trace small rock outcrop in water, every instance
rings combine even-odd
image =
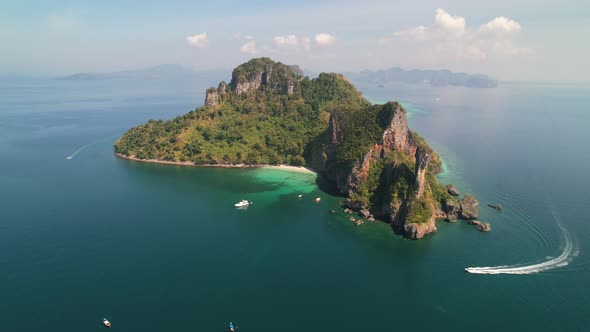
[[[497,204],[488,204],[489,207],[493,208],[498,211],[502,211],[502,207],[499,203]]]
[[[447,191],[450,195],[455,196],[460,196],[460,192],[455,186],[451,185],[447,185]]]
[[[305,78],[298,66],[290,66],[264,58],[256,58],[234,68],[230,84],[222,82],[206,91],[205,106],[169,121],[152,120],[125,133],[115,144],[116,154],[124,158],[184,165],[217,165],[222,166],[280,164],[311,167],[332,183],[346,198],[346,214],[359,213],[362,217],[361,221],[379,219],[389,223],[394,231],[412,239],[417,239],[436,231],[435,219],[477,219],[477,201],[469,195],[458,201],[435,178],[441,167],[440,158],[421,136],[409,129],[405,109],[397,101],[372,106],[351,83],[340,74],[324,73],[313,79]]]
[[[468,222],[472,225],[475,225],[476,229],[483,232],[487,232],[491,231],[491,225],[488,223],[483,222],[476,220],[472,220]]]
[[[460,207],[459,214],[459,218],[467,220],[479,218],[478,210],[479,202],[472,195],[468,194],[463,198],[459,202]]]

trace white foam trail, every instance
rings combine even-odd
[[[565,240],[565,246],[561,254],[554,258],[541,263],[523,266],[519,265],[487,267],[469,267],[464,270],[467,272],[477,274],[531,274],[549,270],[554,268],[566,266],[568,265],[568,261],[574,254],[574,246],[568,231],[563,227],[560,220],[552,209],[552,213],[557,223],[558,227],[562,230]]]
[[[78,149],[73,153],[65,158],[68,160],[70,160],[74,158],[77,154],[90,145],[95,143],[91,143],[83,146]]]

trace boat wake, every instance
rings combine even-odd
[[[93,143],[91,143],[83,146],[78,149],[73,153],[65,158],[68,160],[70,160],[72,159],[80,152]]]
[[[106,140],[113,138],[113,136],[108,136],[93,142],[85,145],[79,148],[70,155],[66,157],[67,160],[71,160],[72,159],[79,153],[88,147],[95,144],[100,143]]]
[[[575,256],[575,253],[579,250],[574,250],[574,244],[568,231],[563,226],[559,218],[552,208],[552,214],[563,234],[565,241],[565,246],[560,255],[541,263],[530,265],[508,265],[488,267],[469,267],[464,270],[468,273],[478,274],[532,274],[560,267],[567,266],[570,259]]]

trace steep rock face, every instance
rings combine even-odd
[[[299,82],[302,78],[301,71],[298,66],[288,66],[278,62],[274,62],[267,58],[257,58],[250,61],[237,67],[232,74],[232,79],[230,85],[232,92],[238,95],[260,90],[266,90],[281,94],[292,95],[300,91],[300,86]]]
[[[430,233],[436,232],[437,230],[434,218],[428,222],[424,223],[406,223],[404,226],[404,235],[411,239],[419,239]]]
[[[209,88],[208,90],[207,88],[206,95],[204,105],[207,106],[212,107],[218,105],[219,101],[219,95],[217,90],[213,88]]]
[[[350,169],[347,173],[337,172],[331,174],[331,178],[336,181],[342,194],[350,195],[361,186],[359,185],[367,180],[369,173],[371,160],[377,161],[381,159],[386,159],[395,151],[402,153],[412,160],[415,158],[414,153],[417,149],[412,143],[411,135],[407,125],[406,112],[398,102],[388,102],[382,106],[376,115],[382,129],[382,133],[378,141],[374,143],[362,157],[355,161]],[[343,120],[341,112],[334,112],[330,118],[328,132],[327,159],[334,159],[342,142],[349,138],[344,135],[342,128],[342,124]]]
[[[406,112],[400,104],[396,102],[390,102],[385,104],[380,119],[382,126],[386,124],[379,144],[382,148],[381,155],[384,158],[394,151],[400,151],[409,154],[413,154],[413,147],[411,140],[410,130],[409,130],[406,116]]]
[[[349,196],[351,195],[359,189],[361,184],[365,182],[369,176],[370,164],[373,154],[373,149],[370,149],[369,152],[364,155],[364,157],[355,162],[350,173],[347,178],[343,179],[339,185],[341,189],[341,192],[345,193]],[[353,207],[360,209],[365,209],[369,207],[365,204],[357,204],[358,206]]]
[[[436,154],[421,137],[409,130],[405,111],[399,103],[390,102],[383,105],[373,107],[367,112],[374,115],[379,127],[374,143],[366,146],[364,152],[344,167],[330,167],[322,169],[327,172],[327,177],[335,182],[340,192],[348,198],[346,203],[347,207],[357,210],[368,210],[374,215],[390,222],[392,227],[408,238],[417,239],[436,230],[435,220],[439,218],[454,221],[458,219],[477,219],[477,201],[470,194],[458,202],[447,193],[447,188],[437,183],[429,173],[435,173],[440,170],[440,162]],[[337,111],[331,114],[328,129],[325,136],[325,148],[322,153],[322,159],[329,162],[342,156],[342,149],[349,149],[346,143],[351,137],[350,119]]]
[[[227,89],[227,84],[223,81],[221,82],[220,82],[217,89],[211,88],[207,89],[206,91],[205,106],[215,106],[219,104],[222,97],[224,97],[226,93]]]
[[[426,170],[431,157],[427,150],[421,149],[417,149],[416,153],[415,174],[416,178],[415,179],[415,198],[422,198],[426,186],[425,179]]]
[[[236,67],[232,73],[232,79],[229,86],[224,81],[220,82],[218,88],[210,88],[206,90],[205,106],[213,107],[219,105],[223,97],[228,93],[235,95],[247,94],[252,92],[264,90],[279,94],[292,95],[299,93],[301,89],[300,84],[303,71],[297,66],[288,66],[279,62],[275,62],[267,58],[257,58]]]
[[[376,216],[386,219],[400,232],[410,238],[416,239],[436,230],[434,207],[429,194],[432,190],[426,180],[426,176],[432,156],[431,149],[415,139],[407,124],[406,111],[397,103],[391,102],[372,109],[378,126],[377,131],[381,132],[375,136],[376,141],[366,148],[366,152],[352,162],[349,167],[331,169],[328,176],[336,183],[341,193],[348,197],[347,206],[356,210],[366,209]],[[328,160],[336,158],[342,153],[341,149],[346,149],[342,143],[348,140],[346,119],[338,112],[331,115],[328,130],[326,156]],[[372,196],[375,191],[381,193],[379,197]],[[406,222],[409,214],[412,218],[412,222]]]

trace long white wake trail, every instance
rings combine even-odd
[[[90,145],[94,143],[89,143],[91,144],[87,144],[81,147],[75,151],[75,152],[65,158],[69,160],[74,158],[77,154]]]
[[[569,233],[563,226],[559,218],[552,209],[553,218],[557,221],[557,224],[563,233],[565,240],[565,246],[563,251],[559,256],[544,262],[536,264],[523,266],[521,265],[514,265],[487,267],[469,267],[465,269],[467,272],[477,274],[531,274],[540,272],[567,265],[574,252],[574,246]]]

